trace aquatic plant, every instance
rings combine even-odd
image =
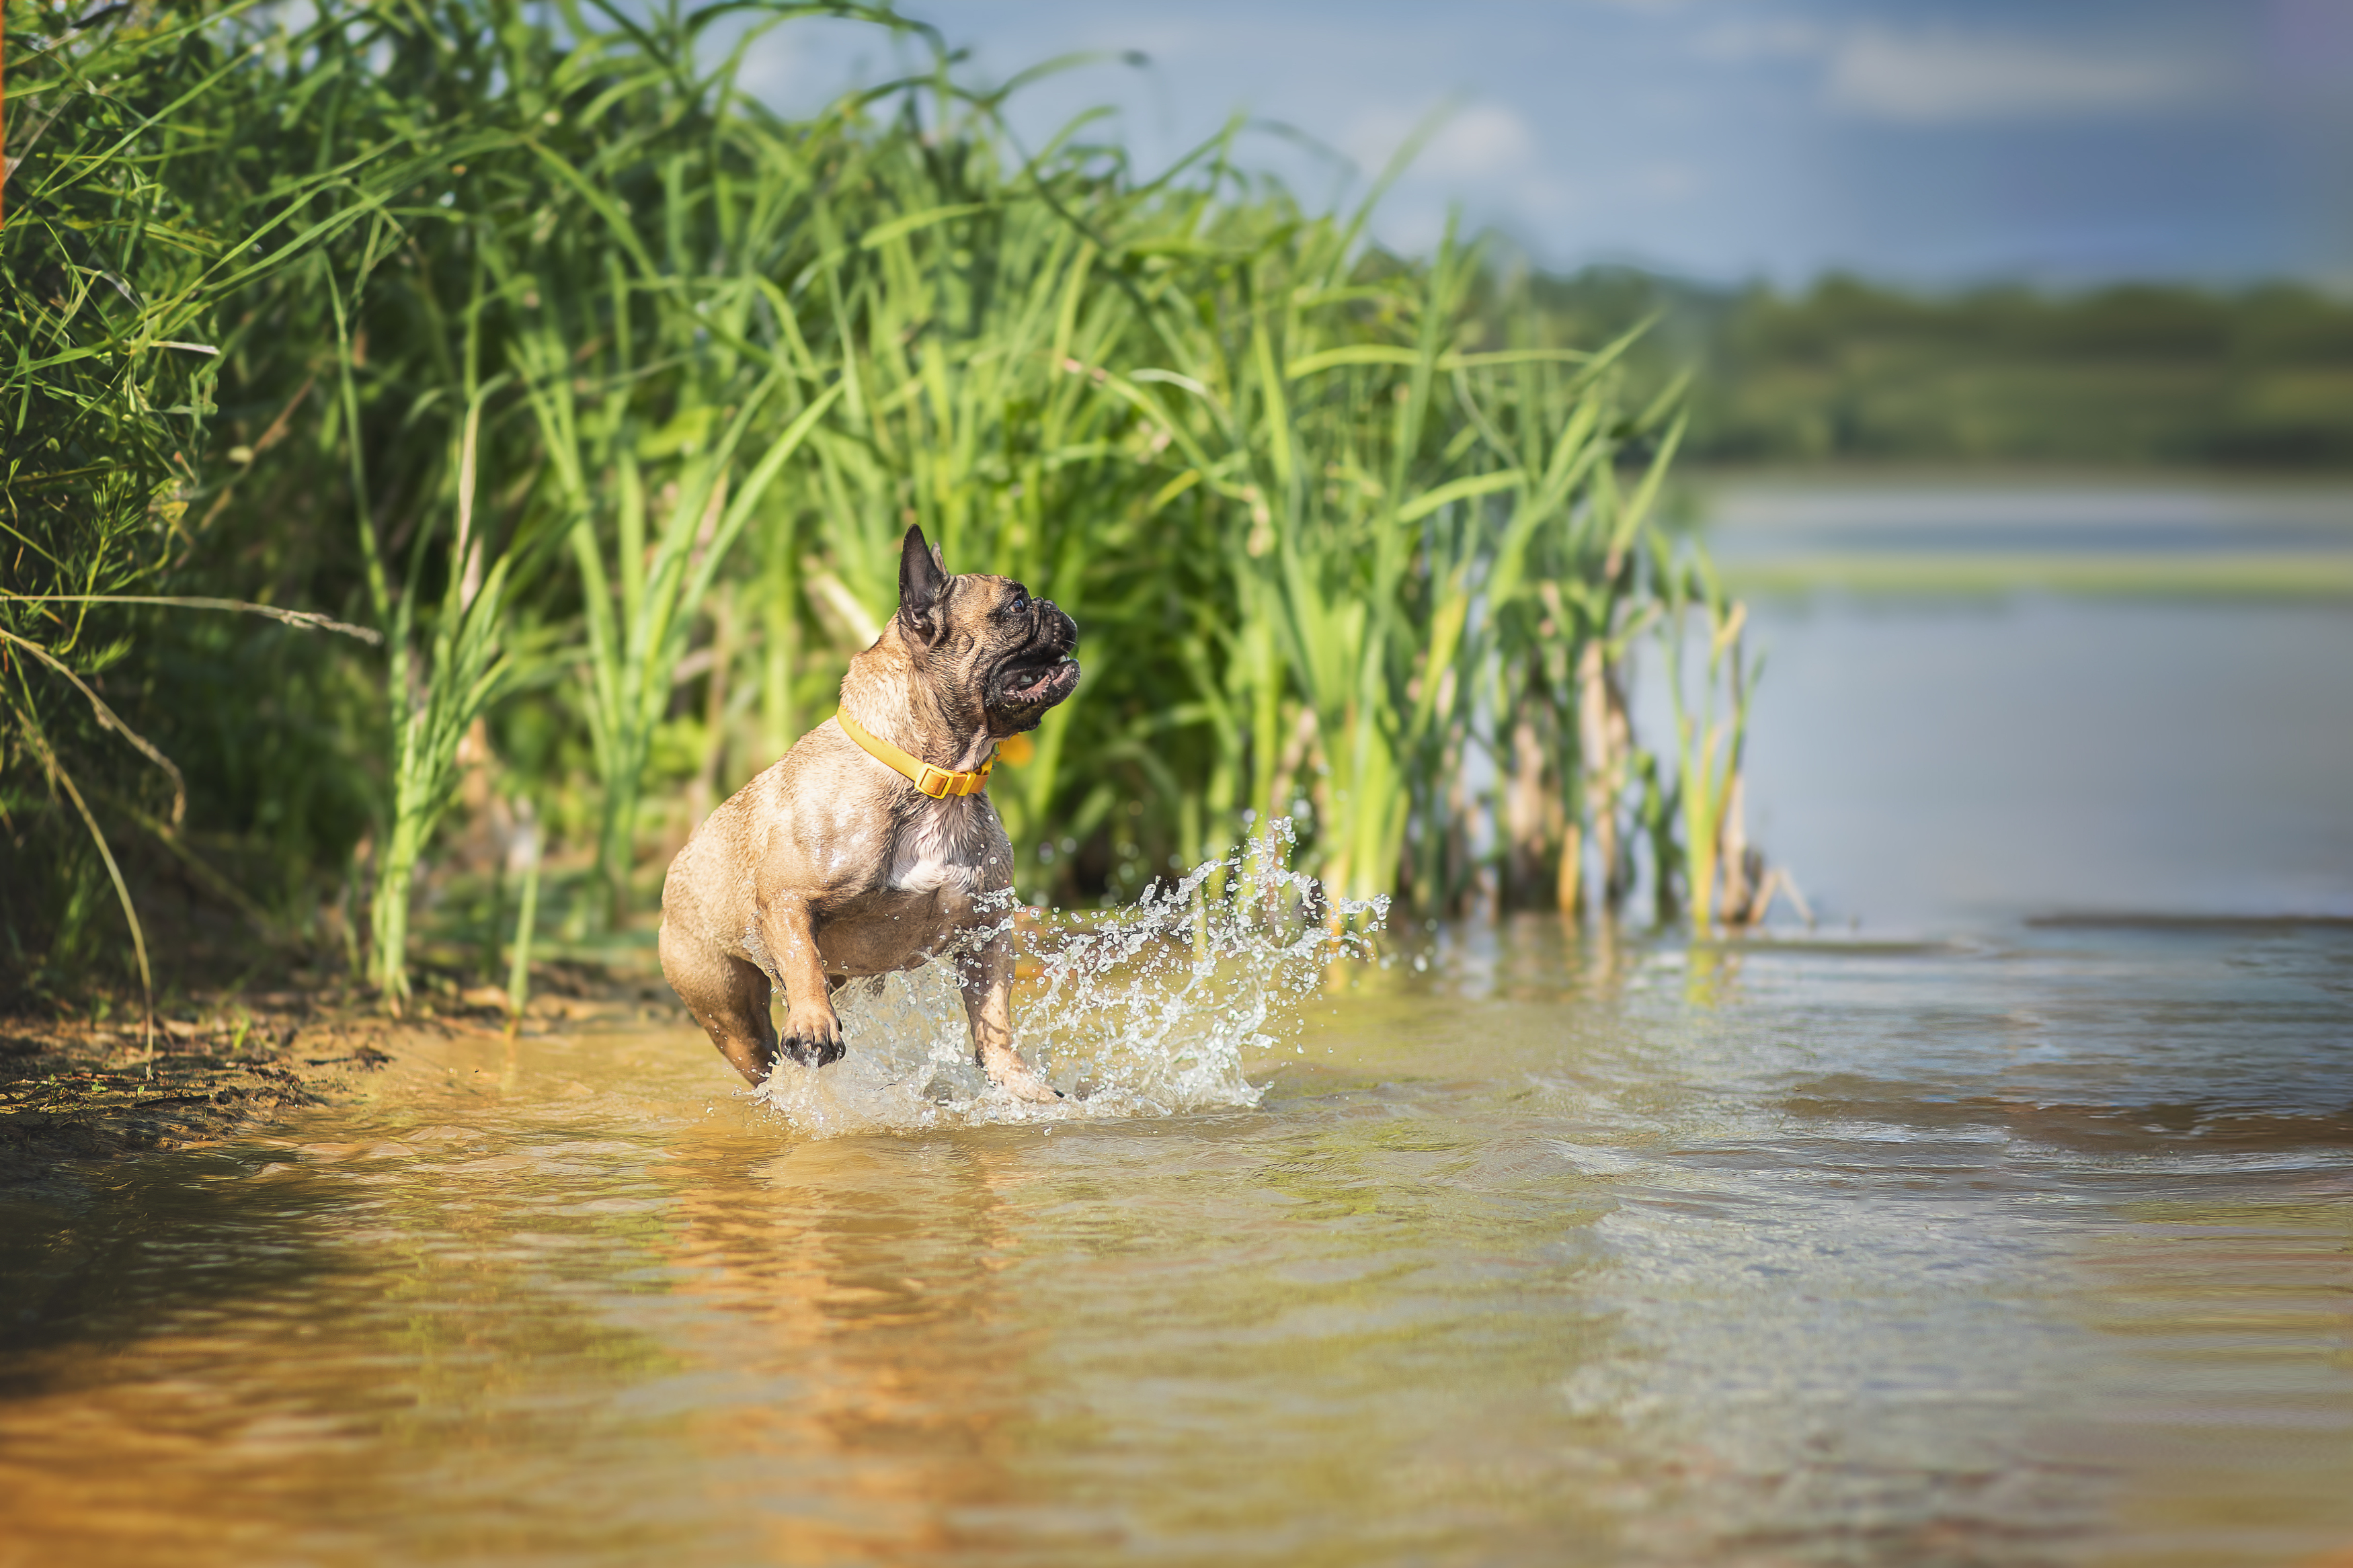
[[[1627,719],[1630,650],[1662,618],[1655,505],[1683,429],[1680,384],[1633,402],[1623,368],[1636,331],[1577,343],[1453,235],[1426,262],[1383,254],[1364,238],[1372,204],[1320,216],[1240,171],[1233,132],[1147,180],[1082,122],[1030,154],[914,23],[847,5],[526,11],[503,0],[340,1],[290,25],[234,8],[151,26],[112,17],[69,47],[53,15],[9,37],[16,146],[32,102],[46,118],[0,247],[14,289],[7,310],[10,529],[51,563],[7,588],[313,605],[380,637],[283,674],[281,723],[312,726],[365,818],[212,843],[218,853],[277,858],[280,932],[349,942],[364,974],[396,1002],[407,988],[416,885],[441,852],[449,874],[496,877],[518,827],[503,800],[531,795],[565,931],[627,927],[685,816],[649,799],[706,805],[789,744],[892,604],[894,541],[919,521],[958,568],[1018,575],[1080,616],[1088,679],[993,785],[1033,900],[1121,901],[1169,865],[1219,864],[1196,896],[1263,898],[1295,872],[1359,902],[1395,893],[1433,911],[1493,899],[1617,910],[1643,852],[1662,885],[1699,789],[1662,816],[1663,773]],[[810,10],[859,16],[931,52],[931,68],[788,123],[739,90],[740,63],[759,32]],[[116,718],[168,753],[228,721],[162,699],[175,632],[118,618],[100,641],[20,599],[5,628],[85,674],[109,669]],[[99,711],[42,694],[20,662],[8,700],[16,731],[37,721],[59,770],[94,765]],[[256,821],[297,806],[312,769],[254,780]],[[1275,861],[1231,860],[1250,831],[1297,817]],[[456,935],[461,898],[427,922]]]
[[[8,223],[0,229],[0,526],[8,560],[0,598],[0,815],[12,828],[0,854],[10,945],[40,974],[73,965],[93,914],[85,859],[37,826],[65,799],[103,868],[127,925],[142,991],[153,993],[147,942],[132,894],[95,806],[138,823],[179,855],[188,791],[182,772],[93,688],[137,668],[141,628],[157,608],[255,609],[301,624],[322,621],[229,598],[154,593],[193,543],[189,510],[210,431],[220,353],[214,291],[266,265],[247,258],[273,240],[222,195],[208,156],[237,59],[204,16],[80,19],[27,5],[9,26]],[[158,786],[148,764],[170,782],[169,811],[148,811]],[[27,759],[47,792],[28,790]]]
[[[1668,689],[1680,752],[1676,793],[1684,827],[1681,858],[1686,867],[1690,926],[1702,935],[1720,925],[1746,927],[1761,921],[1785,877],[1766,869],[1761,854],[1747,839],[1744,806],[1744,761],[1751,700],[1765,661],[1748,655],[1745,641],[1746,604],[1731,596],[1705,553],[1690,550],[1680,559],[1662,561],[1659,574],[1667,593],[1666,648]],[[1695,639],[1705,647],[1694,693],[1687,668],[1688,645]],[[1695,608],[1702,624],[1694,628],[1688,622]]]
[[[1011,575],[1054,597],[1115,660],[1139,652],[1139,627],[1120,625],[1117,597],[1099,600],[1105,567],[1161,552],[1139,537],[1138,505],[1154,482],[1137,466],[1135,411],[1100,392],[1103,363],[1122,358],[1136,322],[1128,295],[1103,279],[1103,253],[1087,228],[1119,226],[1135,200],[1070,166],[1005,170],[997,147],[975,136],[970,108],[936,82],[927,90],[933,121],[959,127],[951,136],[881,135],[871,142],[856,184],[834,179],[813,196],[808,218],[818,239],[804,310],[827,320],[842,352],[839,404],[811,434],[800,508],[772,518],[771,558],[807,567],[807,584],[828,624],[828,659],[863,647],[896,605],[899,543],[909,523],[920,523],[955,569]],[[1041,834],[1090,834],[1116,799],[1100,782],[1067,802],[1066,746],[1074,731],[1096,733],[1091,756],[1145,757],[1135,745],[1100,745],[1101,725],[1084,722],[1107,682],[1092,678],[1049,716],[1016,766],[997,774],[990,788],[1025,870],[1034,875]],[[1087,205],[1089,224],[1071,222],[1065,203]]]

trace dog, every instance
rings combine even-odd
[[[999,741],[1033,729],[1077,688],[1077,626],[1070,616],[1005,576],[950,574],[916,526],[902,541],[898,608],[873,645],[854,657],[841,685],[839,711],[712,812],[674,859],[666,876],[659,949],[665,977],[729,1063],[756,1088],[784,1056],[822,1068],[845,1052],[831,994],[849,979],[913,968],[945,952],[954,956],[977,1065],[1017,1099],[1043,1102],[1059,1097],[1015,1055],[1009,1011],[1013,963],[1008,932],[967,936],[997,922],[1012,888],[1013,847],[984,787]],[[771,996],[784,998],[782,1039],[770,1018]]]

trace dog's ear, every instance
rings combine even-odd
[[[938,610],[949,579],[940,554],[927,544],[919,525],[911,527],[903,539],[900,574],[900,599],[899,616],[908,633],[925,645],[936,640],[941,622]]]

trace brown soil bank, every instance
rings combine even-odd
[[[370,996],[343,989],[231,993],[176,1009],[181,1016],[157,1018],[151,1044],[133,1004],[103,1023],[83,1018],[0,1017],[0,1187],[36,1180],[62,1162],[107,1158],[217,1139],[275,1113],[363,1094],[373,1073],[427,1040],[503,1032],[510,1026],[503,993],[484,988],[421,1001],[403,1018],[387,1017]],[[522,1028],[537,1033],[555,1022],[627,1012],[640,999],[642,986],[583,964],[534,965],[533,997]]]

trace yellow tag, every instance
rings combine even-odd
[[[1025,732],[1006,737],[998,742],[996,754],[997,761],[1007,765],[1018,766],[1027,763],[1034,757],[1036,748],[1029,735]]]

